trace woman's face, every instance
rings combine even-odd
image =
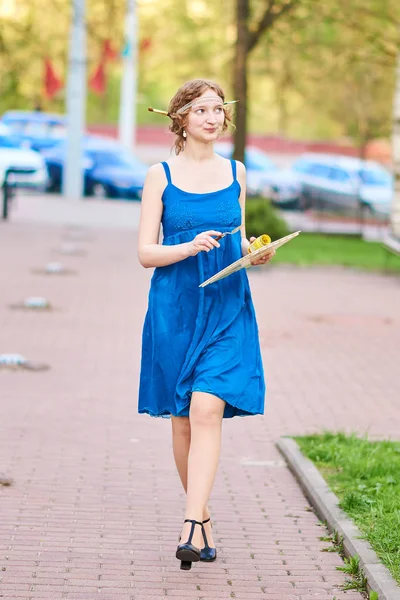
[[[222,130],[225,118],[223,102],[219,95],[211,89],[207,89],[194,103],[189,110],[186,128],[187,135],[204,142],[211,142],[217,140]]]

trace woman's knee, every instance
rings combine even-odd
[[[221,424],[225,403],[220,399],[212,395],[198,392],[202,397],[196,396],[193,394],[190,411],[190,420],[193,425],[206,426],[208,427]]]
[[[186,438],[190,438],[191,429],[190,426],[190,422],[189,417],[172,417],[172,425],[173,435],[182,437]]]

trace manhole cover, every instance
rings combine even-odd
[[[13,479],[5,474],[1,472],[0,473],[0,485],[7,486],[9,486],[13,484]]]
[[[42,371],[47,370],[50,368],[48,365],[41,363],[34,363],[26,359],[23,355],[15,353],[11,353],[9,354],[0,354],[0,369],[17,370],[21,369],[35,371]]]
[[[74,271],[65,267],[62,263],[56,262],[47,263],[44,269],[33,269],[32,271],[37,274],[54,275],[69,275],[74,273]]]
[[[9,308],[15,309],[28,310],[45,311],[49,311],[53,309],[50,303],[46,298],[42,297],[37,297],[33,296],[27,298],[22,302],[11,304]]]

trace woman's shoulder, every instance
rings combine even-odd
[[[147,172],[148,178],[152,180],[153,181],[158,181],[165,180],[166,170],[166,169],[163,162],[159,162],[150,166]]]
[[[236,165],[237,172],[245,173],[246,169],[243,163],[237,160],[235,160],[231,158],[227,158],[220,155],[216,152],[217,157],[221,164],[228,163],[230,164],[235,163]]]
[[[150,166],[147,171],[146,182],[147,187],[152,189],[157,190],[161,193],[165,189],[167,181],[167,174],[162,162],[160,162]]]
[[[246,171],[246,167],[245,167],[244,163],[238,160],[235,161],[236,163],[238,175],[245,175]]]
[[[148,172],[152,177],[155,177],[160,174],[165,173],[165,168],[163,162],[159,162],[154,164],[149,167]]]

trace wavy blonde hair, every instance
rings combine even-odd
[[[194,79],[187,82],[179,88],[169,104],[168,111],[171,121],[169,128],[176,136],[174,144],[175,153],[178,154],[184,150],[185,140],[183,136],[183,132],[188,120],[188,115],[186,112],[182,114],[177,114],[177,111],[203,94],[208,89],[212,90],[225,102],[225,96],[221,87],[215,81],[204,79]],[[225,116],[222,128],[222,132],[226,131],[232,119],[231,115],[228,108],[224,106],[223,108]]]

